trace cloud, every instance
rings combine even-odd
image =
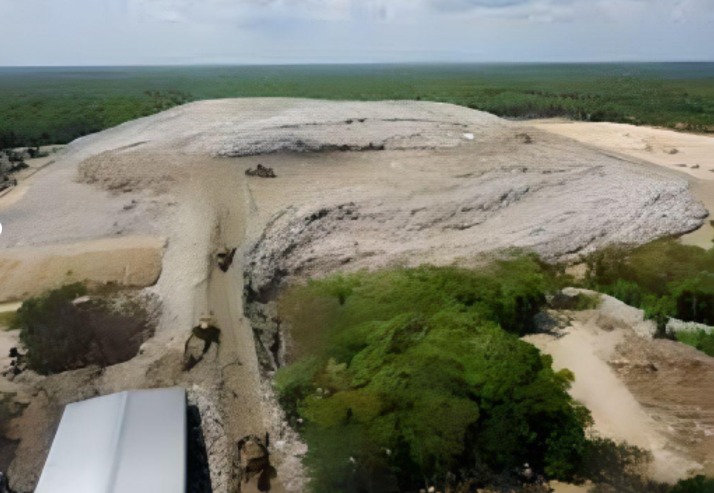
[[[300,21],[312,21],[424,23],[432,22],[440,17],[458,17],[463,19],[490,18],[518,19],[530,22],[569,22],[577,19],[595,21],[612,22],[627,21],[639,18],[660,18],[675,22],[701,21],[701,16],[714,16],[714,0],[112,0],[127,2],[135,19],[150,19],[168,23],[249,25],[255,23],[263,25],[269,21],[280,23],[293,19]],[[4,2],[21,0],[0,0],[0,5]]]
[[[0,0],[0,16],[5,21],[3,35],[14,42],[5,44],[0,52],[0,64],[210,63],[319,62],[460,61],[573,61],[714,59],[714,0],[99,0]]]
[[[430,7],[438,11],[455,12],[472,10],[478,8],[504,8],[532,3],[533,3],[533,0],[429,0]]]

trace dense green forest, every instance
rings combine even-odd
[[[187,102],[211,98],[273,96],[361,100],[423,100],[453,103],[513,118],[564,117],[581,120],[624,122],[672,127],[703,132],[714,132],[714,64],[675,63],[671,64],[508,65],[364,65],[108,68],[0,68],[0,148],[46,144],[66,143],[78,137]]]

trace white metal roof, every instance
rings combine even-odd
[[[173,388],[122,392],[67,405],[52,445],[35,493],[185,493],[186,472],[186,398],[184,389]]]

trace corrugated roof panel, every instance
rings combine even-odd
[[[186,398],[184,389],[173,388],[122,392],[68,405],[63,415],[35,493],[165,493],[185,493],[186,471]]]

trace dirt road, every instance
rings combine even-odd
[[[220,359],[225,385],[234,392],[229,396],[231,412],[227,417],[231,424],[229,428],[236,434],[238,439],[250,434],[261,436],[265,433],[260,387],[259,371],[252,329],[244,317],[243,304],[243,274],[242,255],[238,252],[230,269],[225,273],[219,269],[214,256],[206,288],[206,306],[199,311],[212,313],[222,332]],[[206,187],[210,192],[210,198],[215,204],[214,228],[211,243],[213,256],[221,247],[244,249],[246,214],[245,177],[241,170],[226,161],[219,161],[214,164],[223,170],[214,174],[215,180]],[[203,297],[197,296],[198,301]]]
[[[597,309],[580,312],[566,312],[571,323],[553,333],[531,335],[523,338],[553,358],[554,369],[567,368],[575,374],[575,380],[570,390],[571,395],[588,407],[594,420],[594,428],[600,435],[618,441],[625,441],[653,453],[650,476],[661,481],[674,482],[687,474],[711,474],[714,462],[714,416],[711,393],[702,390],[714,385],[714,360],[688,346],[671,341],[647,338],[642,324],[653,323],[645,321],[643,312],[606,295],[601,295],[602,304]]]

